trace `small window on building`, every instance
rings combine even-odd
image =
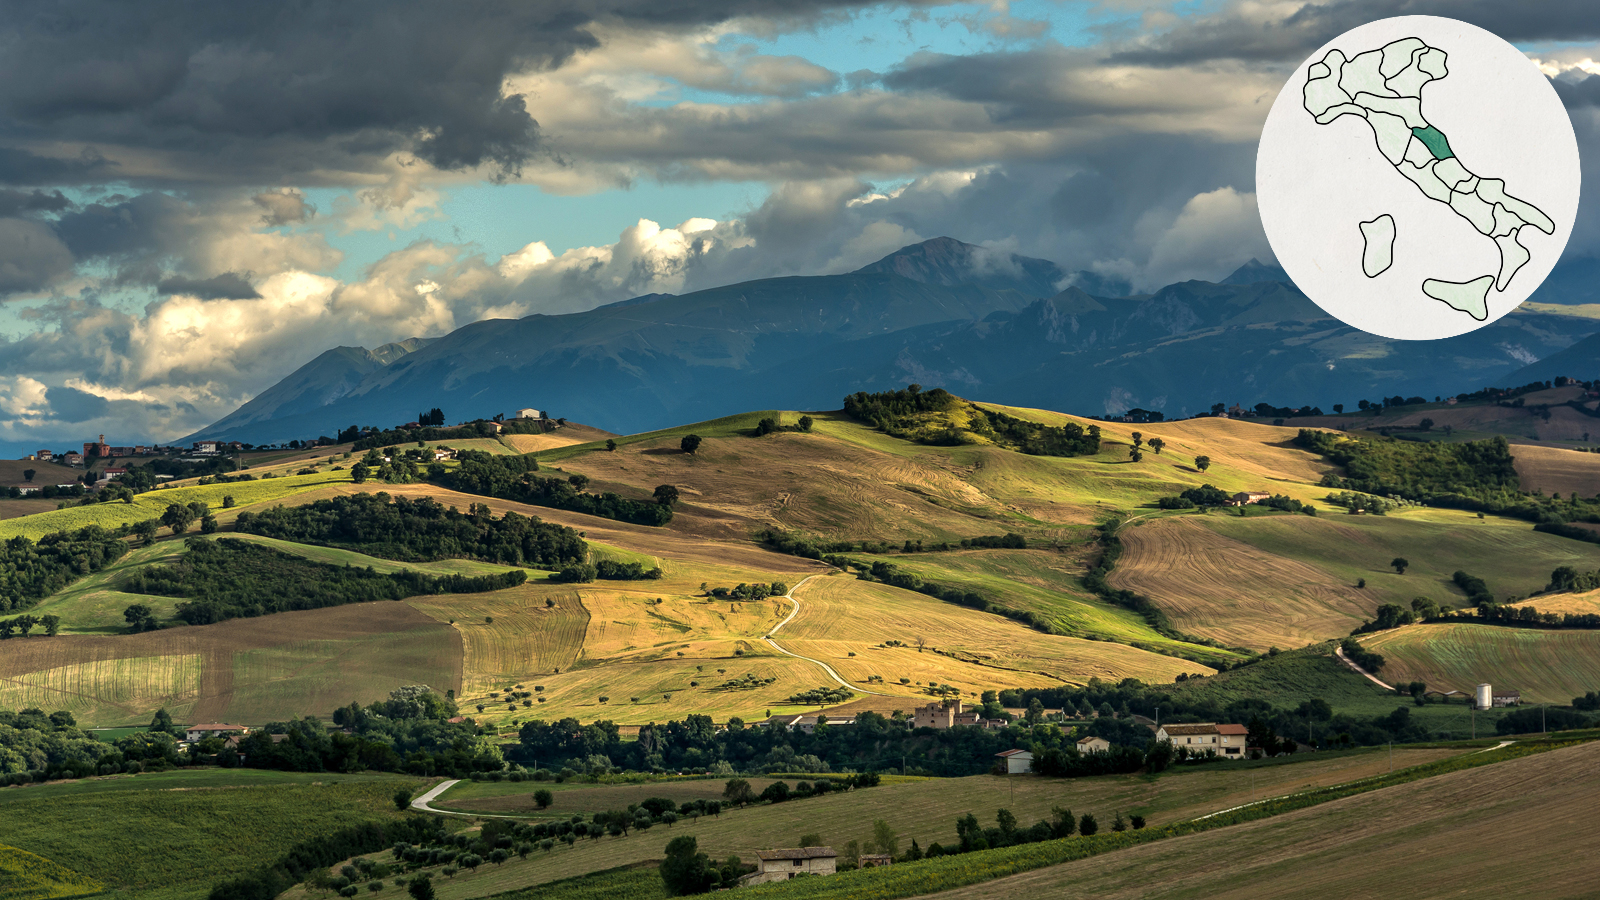
[[[798,867],[802,865],[802,860],[796,859],[792,861],[794,866]]]

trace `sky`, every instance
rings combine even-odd
[[[1252,193],[1255,147],[1266,112],[1294,65],[1345,29],[1394,14],[1435,14],[1464,19],[1505,37],[1540,65],[1566,104],[1586,158],[1585,195],[1600,189],[1600,20],[1590,0],[1320,0],[1145,0],[858,3],[842,0],[485,0],[455,4],[366,0],[301,5],[97,0],[0,0],[0,448],[64,449],[103,433],[115,444],[171,440],[220,418],[328,348],[437,336],[486,318],[568,313],[651,292],[678,293],[756,278],[849,271],[916,241],[944,235],[1154,287],[1186,278],[1218,278],[1252,257],[1271,260]],[[1584,202],[1567,257],[1600,254],[1600,212]]]

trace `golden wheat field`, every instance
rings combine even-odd
[[[1514,464],[1523,490],[1564,495],[1576,494],[1584,499],[1600,495],[1600,454],[1531,445],[1518,445],[1512,449]],[[1600,436],[1600,424],[1595,424],[1594,433]]]
[[[1385,663],[1380,676],[1389,683],[1423,681],[1432,689],[1471,691],[1476,684],[1489,683],[1495,688],[1520,691],[1526,703],[1570,704],[1573,698],[1600,689],[1600,632],[1585,630],[1548,630],[1453,622],[1402,627],[1363,639],[1363,645],[1383,655]]]

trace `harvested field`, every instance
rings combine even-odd
[[[1283,898],[1374,897],[1437,898],[1482,895],[1486,889],[1511,897],[1574,898],[1594,896],[1592,837],[1582,825],[1600,798],[1600,744],[1591,743],[1392,787],[1233,827],[1162,841],[941,893],[945,900],[1091,897],[1121,900],[1156,898],[1263,897]],[[1493,848],[1482,852],[1462,853],[1462,848]]]
[[[55,510],[59,501],[40,499],[7,499],[0,501],[0,520],[17,518],[44,512]]]
[[[0,664],[0,706],[30,705],[72,711],[83,725],[145,724],[157,708],[166,707],[179,720],[233,721],[248,724],[326,712],[352,701],[373,702],[403,684],[426,683],[440,690],[460,689],[461,640],[449,629],[402,603],[382,602],[235,620],[211,626],[169,628],[137,635],[36,637],[9,641]]]
[[[466,700],[536,675],[570,668],[583,650],[590,616],[572,585],[562,585],[559,591],[531,583],[509,589],[480,594],[413,597],[407,603],[438,621],[452,622],[464,645],[462,697]]]
[[[1531,606],[1542,613],[1567,614],[1600,614],[1600,590],[1581,593],[1564,593],[1539,595],[1515,602],[1519,606]]]
[[[1346,633],[1370,617],[1378,604],[1347,581],[1306,562],[1272,554],[1208,528],[1188,516],[1146,522],[1121,532],[1126,550],[1110,580],[1115,587],[1144,594],[1154,600],[1180,630],[1260,651],[1273,646],[1292,647]]]
[[[1563,704],[1600,686],[1600,632],[1583,630],[1542,630],[1467,623],[1444,623],[1409,626],[1364,638],[1363,645],[1383,655],[1386,661],[1380,677],[1389,682],[1425,681],[1430,688],[1461,690],[1469,694],[1478,683],[1489,683],[1498,688],[1519,690],[1525,702]]]
[[[569,422],[553,431],[542,434],[516,434],[502,435],[500,439],[502,443],[519,453],[531,453],[591,442],[603,442],[609,438],[615,438],[619,436],[601,429]]]
[[[904,697],[912,705],[929,702],[921,687],[942,682],[974,693],[993,688],[1087,683],[1091,676],[1113,681],[1132,676],[1153,682],[1172,681],[1178,674],[1207,671],[1205,666],[1119,644],[1048,635],[1008,619],[941,601],[920,594],[841,575],[813,580],[796,591],[802,611],[775,636],[781,645],[795,653],[825,661],[851,682],[878,692]],[[885,682],[867,684],[867,677],[881,675]],[[883,646],[889,640],[900,641],[905,647]],[[915,648],[919,639],[928,645],[921,653]]]
[[[1521,488],[1525,491],[1539,491],[1548,495],[1553,494],[1569,495],[1575,493],[1580,497],[1589,498],[1600,494],[1600,454],[1537,446],[1519,445],[1513,449],[1514,465],[1518,474]],[[1600,422],[1592,427],[1595,434],[1600,436]]]

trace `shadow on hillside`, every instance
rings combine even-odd
[[[688,452],[678,448],[672,448],[653,448],[640,451],[640,455],[684,455]]]

